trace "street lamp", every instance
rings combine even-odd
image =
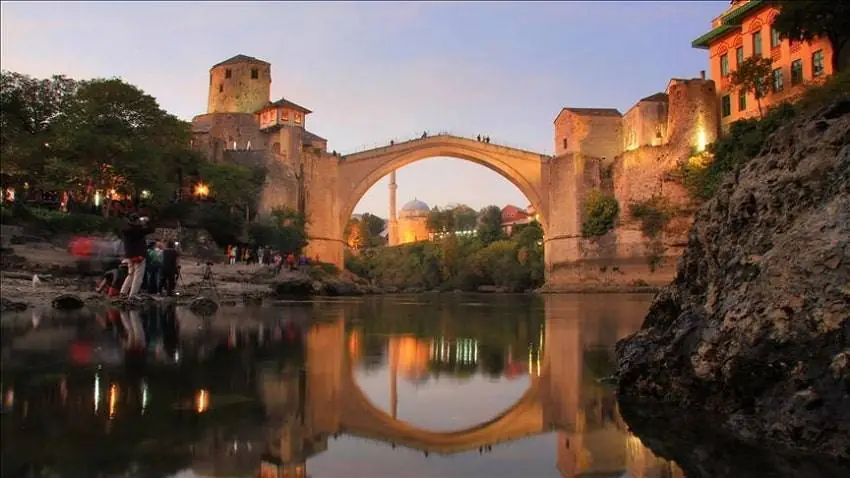
[[[210,190],[208,185],[207,185],[202,182],[200,182],[195,185],[194,190],[194,195],[200,198],[206,198],[209,194]]]

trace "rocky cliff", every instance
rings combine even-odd
[[[761,153],[724,184],[718,194],[698,212],[675,280],[658,294],[640,331],[617,344],[619,391],[622,414],[645,441],[655,441],[662,454],[686,463],[694,476],[752,476],[746,473],[726,474],[713,466],[710,454],[699,458],[692,442],[682,454],[664,444],[663,433],[670,437],[672,422],[689,415],[715,425],[716,432],[743,445],[801,458],[814,457],[830,471],[826,474],[787,465],[787,460],[771,461],[787,471],[775,476],[827,476],[850,463],[850,98],[845,97],[780,129],[766,143]]]

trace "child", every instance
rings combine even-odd
[[[108,297],[115,297],[119,295],[120,289],[128,274],[129,259],[124,259],[117,267],[106,272],[103,277],[96,290],[99,293],[106,289]]]

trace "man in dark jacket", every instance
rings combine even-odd
[[[175,247],[174,241],[168,241],[166,248],[162,250],[162,256],[161,283],[160,290],[165,289],[166,295],[171,296],[174,292],[177,276],[179,272],[179,267],[178,262],[179,254]]]
[[[121,288],[121,296],[132,297],[138,295],[140,289],[145,276],[146,254],[147,245],[145,236],[154,232],[154,228],[150,226],[146,218],[140,218],[137,214],[133,213],[128,217],[128,225],[122,232],[124,247],[125,257],[130,260],[127,277],[124,282]]]

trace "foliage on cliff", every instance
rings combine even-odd
[[[487,242],[478,237],[466,237],[449,235],[440,240],[431,242],[421,242],[394,247],[385,247],[365,250],[358,256],[347,254],[345,267],[352,272],[385,287],[452,290],[476,290],[481,286],[494,286],[513,291],[520,291],[543,285],[543,271],[542,229],[536,222],[526,226],[519,226],[511,238]]]
[[[729,174],[738,170],[761,152],[769,136],[783,126],[789,123],[802,112],[812,111],[828,103],[838,96],[850,92],[850,72],[842,72],[821,85],[810,87],[795,104],[783,103],[771,109],[760,119],[741,120],[732,124],[729,132],[708,148],[707,152],[692,158],[680,168],[679,174],[685,187],[693,197],[702,200],[707,200],[714,196],[719,187]]]
[[[620,211],[619,204],[614,196],[605,194],[597,189],[595,189],[590,192],[584,205],[584,219],[582,223],[582,237],[592,237],[601,236],[613,229]]]

